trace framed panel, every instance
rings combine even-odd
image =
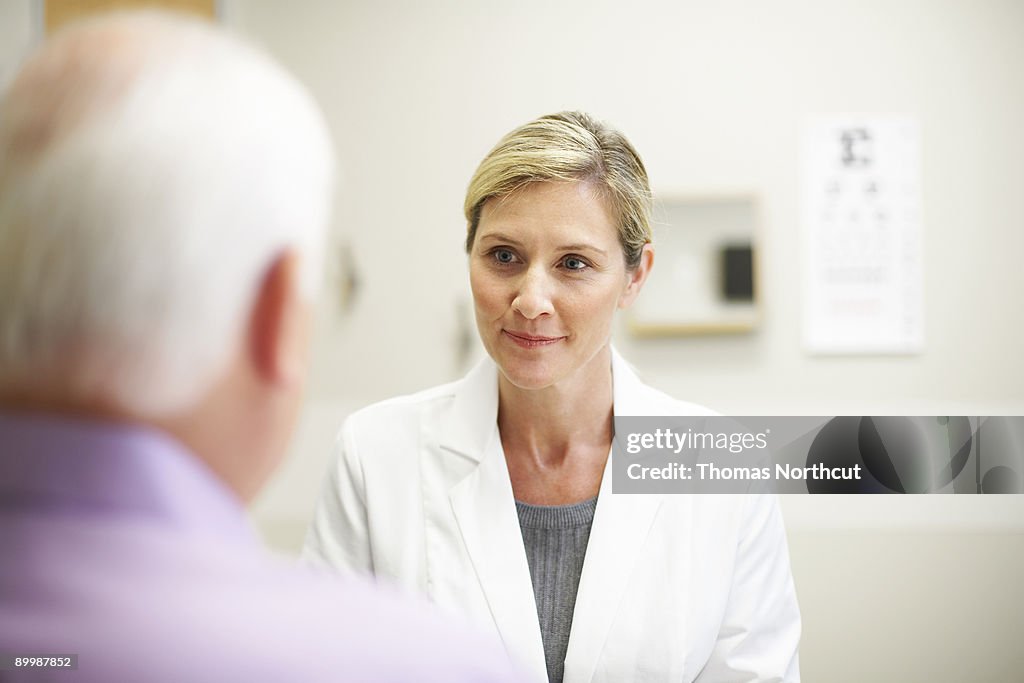
[[[42,0],[42,22],[45,35],[49,35],[64,25],[91,15],[111,11],[119,10],[153,8],[170,10],[194,14],[211,20],[218,18],[218,0]]]
[[[706,195],[702,196],[672,196],[656,202],[654,232],[655,266],[642,293],[631,309],[628,321],[629,331],[638,336],[744,333],[754,330],[759,319],[759,296],[757,234],[759,205],[755,195]]]

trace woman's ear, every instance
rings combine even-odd
[[[619,308],[628,308],[633,302],[639,294],[644,284],[652,269],[654,261],[654,249],[652,243],[648,243],[643,246],[639,264],[631,271],[627,271],[627,283],[618,303]]]

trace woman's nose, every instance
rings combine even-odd
[[[518,290],[512,304],[512,309],[531,320],[546,314],[553,314],[553,306],[551,298],[551,284],[547,275],[537,267],[528,269],[520,280]]]

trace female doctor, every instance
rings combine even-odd
[[[800,620],[777,501],[769,495],[612,495],[609,465],[614,415],[708,415],[706,408],[675,400],[642,383],[609,343],[613,316],[638,296],[653,265],[648,178],[640,158],[624,136],[583,113],[565,112],[540,118],[509,133],[483,160],[469,184],[465,205],[470,276],[478,330],[489,357],[460,381],[370,406],[349,417],[342,426],[331,471],[306,542],[305,554],[335,567],[383,577],[473,619],[501,637],[509,651],[542,679],[579,683],[595,681],[797,681]]]

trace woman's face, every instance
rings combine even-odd
[[[629,305],[640,290],[653,258],[648,244],[640,266],[629,272],[611,212],[592,186],[582,182],[534,182],[506,198],[493,198],[484,203],[470,258],[470,275],[478,329],[485,348],[511,383],[523,389],[542,389],[572,378],[608,344],[614,311]]]

